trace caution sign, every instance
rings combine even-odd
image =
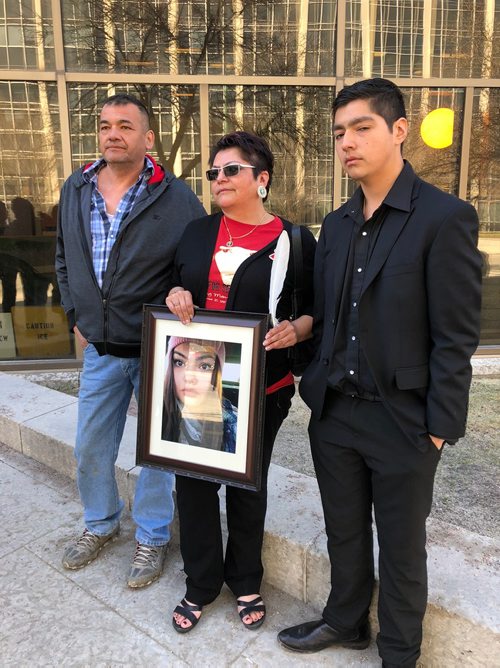
[[[66,317],[62,307],[54,306],[17,306],[12,308],[12,317],[18,355],[24,358],[65,357],[71,354],[70,336]]]
[[[16,357],[16,349],[12,321],[12,317],[10,313],[0,313],[0,359],[10,359]]]

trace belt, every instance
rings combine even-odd
[[[340,392],[346,396],[349,396],[353,398],[357,398],[372,402],[382,402],[382,398],[379,396],[372,393],[363,391],[362,394],[357,391],[349,392],[342,391]]]
[[[348,383],[344,383],[341,387],[337,386],[328,388],[333,391],[341,394],[348,397],[357,398],[372,402],[382,402],[382,398],[378,395]]]

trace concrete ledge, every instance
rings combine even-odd
[[[477,355],[472,357],[471,363],[474,376],[496,376],[500,375],[500,358],[497,356],[491,357],[484,355]]]
[[[0,377],[0,428],[3,442],[18,451],[22,451],[21,427],[31,419],[46,416],[49,421],[54,411],[76,405],[78,399],[37,385],[16,376],[2,373]]]
[[[429,604],[426,616],[422,662],[426,667],[453,668],[457,666],[497,667],[500,654],[500,608],[499,603],[500,581],[500,542],[431,519],[428,526]],[[269,478],[269,506],[263,554],[267,582],[319,609],[323,606],[329,591],[329,562],[327,554],[322,509],[315,479],[272,464]],[[7,445],[71,478],[75,478],[74,447],[77,412],[77,399],[37,385],[17,376],[0,373],[0,440]],[[116,468],[120,492],[130,509],[139,467],[135,466],[136,418],[129,416]],[[375,625],[375,604],[371,613]]]

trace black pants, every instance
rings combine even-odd
[[[380,630],[377,640],[380,655],[385,662],[399,666],[414,666],[420,652],[423,619],[427,601],[426,537],[425,524],[431,508],[434,477],[440,454],[430,439],[427,452],[419,451],[405,436],[381,402],[371,402],[329,391],[323,417],[319,420],[311,419],[309,429],[313,458],[323,505],[331,566],[331,592],[323,614],[325,621],[338,630],[353,629],[367,619],[372,593],[374,577],[372,538],[372,503],[374,511],[380,549],[379,564],[380,589],[378,611]]]
[[[224,558],[218,493],[220,484],[182,476],[176,476],[177,503],[180,523],[180,545],[186,576],[186,598],[191,602],[203,605],[210,603],[217,597],[225,581],[236,597],[259,593],[263,572],[261,553],[267,504],[267,478],[274,442],[278,431],[289,410],[294,390],[294,385],[284,388],[266,397],[263,444],[262,481],[261,490],[257,492],[230,486],[226,486],[226,505],[228,532],[228,539]]]

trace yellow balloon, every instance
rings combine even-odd
[[[423,141],[432,148],[441,149],[451,146],[453,142],[454,114],[454,110],[447,108],[439,108],[429,113],[423,120],[420,130]]]

